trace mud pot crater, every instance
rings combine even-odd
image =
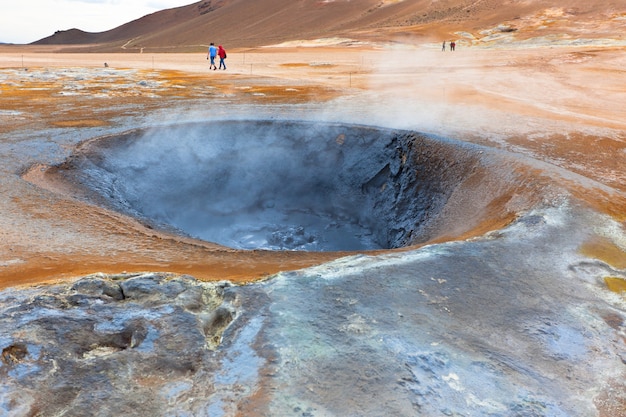
[[[50,168],[48,173],[71,183],[93,202],[138,218],[148,226],[239,249],[326,251],[355,251],[396,248],[481,231],[486,223],[494,225],[507,223],[528,202],[533,191],[520,186],[519,173],[504,156],[477,146],[414,132],[354,125],[290,121],[212,121],[152,127],[93,139],[80,144],[63,164]]]

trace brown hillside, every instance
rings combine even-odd
[[[519,37],[557,34],[575,34],[578,28],[585,28],[585,37],[619,33],[624,30],[625,0],[608,3],[601,0],[570,0],[566,7],[547,0],[438,0],[277,0],[204,0],[189,5],[157,12],[105,32],[88,33],[75,29],[58,32],[34,43],[40,45],[85,45],[82,51],[193,51],[202,49],[211,41],[222,43],[232,48],[255,47],[280,43],[286,41],[338,37],[372,41],[388,41],[400,36],[414,36],[435,40],[456,37],[455,33],[461,31],[476,35],[482,31],[501,25],[505,30],[518,32]],[[530,28],[529,34],[525,35],[525,28]]]

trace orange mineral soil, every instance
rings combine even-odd
[[[626,130],[625,47],[610,45],[575,46],[571,45],[498,47],[459,42],[456,52],[441,52],[439,43],[406,43],[392,47],[366,44],[352,45],[281,46],[229,51],[228,71],[210,71],[204,54],[59,53],[53,46],[0,46],[0,132],[5,158],[13,163],[3,168],[0,203],[0,287],[72,278],[95,272],[165,271],[191,274],[199,279],[248,282],[279,271],[301,268],[346,255],[342,253],[239,251],[188,238],[182,238],[148,228],[133,219],[84,202],[66,185],[57,183],[36,163],[51,165],[61,160],[22,156],[20,144],[35,141],[43,147],[52,143],[54,134],[87,138],[131,128],[129,119],[141,127],[154,121],[168,121],[168,109],[186,109],[196,119],[230,117],[222,103],[251,108],[274,106],[288,115],[292,105],[328,107],[330,113],[348,110],[368,120],[371,124],[421,130],[512,152],[559,167],[580,176],[571,180],[571,193],[584,204],[622,224],[626,221]],[[468,232],[446,234],[445,239],[463,239],[502,227],[514,217],[503,204],[490,207]],[[623,246],[613,244],[612,258],[618,268],[626,257]],[[584,249],[586,253],[604,255],[603,241],[593,240]],[[59,144],[68,154],[77,142]]]

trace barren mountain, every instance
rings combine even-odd
[[[460,31],[477,37],[494,28],[504,32],[514,32],[517,38],[563,34],[579,37],[582,32],[587,37],[602,37],[623,32],[626,16],[626,1],[582,0],[568,1],[565,6],[559,2],[543,0],[296,0],[203,0],[186,6],[156,12],[105,32],[89,33],[76,29],[61,31],[34,43],[40,45],[73,45],[73,50],[90,51],[122,51],[135,52],[140,50],[181,52],[202,50],[211,41],[222,43],[232,48],[258,47],[290,41],[337,37],[360,41],[386,41],[413,37],[432,40],[456,38]]]

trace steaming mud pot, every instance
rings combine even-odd
[[[626,280],[626,265],[621,258],[588,253],[584,248],[594,239],[601,239],[610,253],[623,253],[626,243],[621,220],[603,213],[587,201],[575,197],[582,186],[598,200],[618,199],[620,194],[571,172],[505,153],[412,132],[356,126],[287,122],[218,122],[163,127],[94,139],[83,143],[65,163],[48,169],[45,178],[70,185],[75,197],[119,211],[174,234],[185,233],[239,248],[334,250],[340,247],[355,253],[311,268],[277,274],[264,281],[241,286],[197,282],[194,278],[162,273],[97,275],[72,283],[1,293],[0,330],[2,346],[0,408],[16,415],[57,414],[71,410],[71,415],[330,416],[392,415],[537,416],[623,416],[626,403],[626,307],[623,296],[606,288],[604,279]]]
[[[531,188],[526,186],[522,168],[516,174],[512,160],[480,147],[412,132],[350,125],[297,122],[223,121],[219,122],[166,126],[95,139],[82,144],[67,162],[50,170],[50,174],[81,187],[97,202],[143,220],[152,226],[182,232],[198,238],[239,249],[346,251],[400,248],[443,237],[450,238],[469,232],[486,220],[494,224],[508,222],[521,210],[531,207],[547,185],[536,178]]]

